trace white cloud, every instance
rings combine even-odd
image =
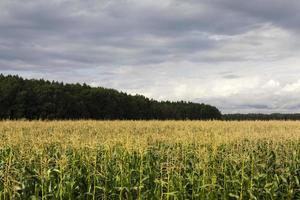
[[[280,87],[280,82],[279,82],[275,80],[269,80],[269,81],[261,87],[264,89],[278,89],[279,85]]]
[[[283,92],[293,93],[296,92],[300,92],[300,80],[299,80],[296,82],[285,85],[282,89]]]

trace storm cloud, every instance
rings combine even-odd
[[[9,74],[17,74],[29,78],[41,78],[69,82],[85,82],[93,86],[101,86],[118,89],[133,94],[137,93],[160,100],[183,100],[208,103],[218,106],[223,113],[241,112],[300,112],[300,46],[300,2],[295,0],[284,1],[280,0],[255,0],[251,1],[229,0],[164,0],[160,1],[146,0],[31,0],[0,0],[0,73]]]

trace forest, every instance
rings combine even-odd
[[[137,120],[149,120],[153,119],[162,120],[168,120],[172,119],[177,120],[203,120],[222,119],[222,114],[216,107],[208,105],[182,101],[177,102],[163,101],[162,102],[147,98],[141,95],[131,95],[112,89],[108,89],[101,87],[91,87],[86,84],[67,84],[53,81],[30,79],[24,79],[21,77],[13,75],[6,75],[0,74],[0,119],[27,119],[31,120],[38,119],[59,119],[97,119],[112,120],[116,119]]]
[[[158,101],[147,98],[141,95],[132,95],[112,89],[100,87],[92,87],[85,84],[66,84],[61,82],[38,79],[27,79],[14,75],[6,75],[0,74],[0,119],[27,119],[31,120],[40,119],[44,120],[47,119],[51,120],[56,119],[80,119],[127,120],[224,120],[228,121],[253,120],[300,120],[300,114],[296,113],[290,114],[275,113],[269,114],[254,113],[244,114],[237,113],[233,114],[223,114],[214,106],[209,105],[183,101],[172,102],[170,101]]]
[[[264,121],[275,120],[300,120],[300,114],[298,113],[284,113],[286,114],[280,113],[263,114],[261,113],[252,113],[244,114],[237,113],[233,114],[224,114],[222,115],[222,119],[228,121],[240,121],[245,120],[249,121],[254,120],[260,120]]]

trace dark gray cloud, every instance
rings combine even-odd
[[[60,0],[39,1],[2,0],[0,4],[0,72],[7,74],[19,74],[27,77],[52,79],[69,82],[86,82],[95,86],[111,87],[132,93],[140,93],[153,98],[177,100],[179,99],[201,101],[217,105],[225,112],[247,112],[251,111],[268,112],[278,111],[289,112],[300,111],[297,101],[300,96],[295,94],[300,88],[297,74],[300,74],[299,43],[300,1],[264,0],[243,1],[237,0],[165,0],[161,1],[141,0]]]
[[[232,74],[227,74],[229,75],[224,75],[223,78],[228,79],[235,79],[240,78],[240,76]]]

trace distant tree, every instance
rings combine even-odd
[[[93,88],[85,84],[65,84],[53,81],[37,80],[27,80],[20,77],[0,74],[0,119],[18,119],[22,118],[31,119],[160,119],[164,120],[171,119],[182,120],[189,119],[193,120],[200,119],[208,120],[209,119],[221,119],[221,112],[215,107],[208,105],[181,101],[177,102],[164,101],[160,102],[147,98],[141,95],[137,95],[133,96],[128,94],[111,89],[106,89],[101,87]]]
[[[299,113],[289,114],[279,114],[281,113],[265,114],[256,113],[242,114],[237,113],[235,114],[224,114],[222,117],[223,120],[229,120],[227,121],[234,120],[240,121],[243,120],[263,120],[267,121],[272,120],[300,120],[300,115]]]

